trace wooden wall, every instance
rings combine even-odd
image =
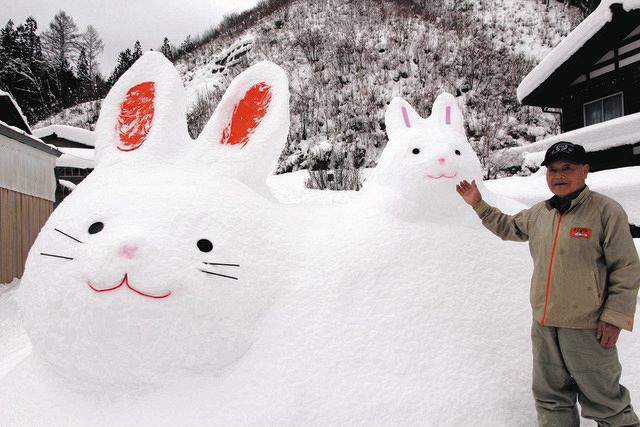
[[[53,202],[43,199],[0,188],[0,283],[7,283],[16,277],[21,277],[28,252],[39,232],[53,210]]]

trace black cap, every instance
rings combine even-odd
[[[584,147],[580,145],[565,141],[561,141],[552,145],[546,152],[544,160],[541,164],[542,166],[546,166],[552,162],[558,160],[565,160],[573,163],[582,164],[588,164],[586,153]]]

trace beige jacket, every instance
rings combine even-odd
[[[530,295],[534,318],[543,325],[556,327],[579,328],[596,328],[599,319],[631,332],[640,284],[640,261],[629,230],[627,215],[617,202],[586,187],[571,203],[570,208],[562,215],[550,206],[549,199],[513,216],[507,215],[483,201],[473,206],[486,228],[504,240],[528,241],[534,265]]]

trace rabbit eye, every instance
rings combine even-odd
[[[461,152],[459,150],[455,150],[455,154],[459,156],[460,154],[461,156]]]
[[[209,252],[213,249],[213,245],[211,241],[206,239],[201,239],[197,242],[197,246],[201,252]]]
[[[420,150],[418,148],[414,148],[412,151],[412,153],[416,155],[420,153]]]
[[[95,222],[89,227],[88,232],[91,234],[95,234],[99,232],[104,228],[104,224],[101,222]]]

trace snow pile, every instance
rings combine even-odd
[[[624,10],[628,11],[640,8],[640,0],[602,0],[597,8],[583,21],[536,66],[522,81],[517,89],[517,97],[520,102],[542,84],[557,69],[569,58],[575,53],[604,26],[612,19],[611,5],[616,4],[621,4]]]
[[[27,357],[31,351],[31,346],[27,336],[23,333],[21,321],[16,314],[17,308],[13,295],[19,280],[15,279],[9,284],[0,284],[0,355],[2,355],[0,362],[0,377],[11,371],[16,365]]]

